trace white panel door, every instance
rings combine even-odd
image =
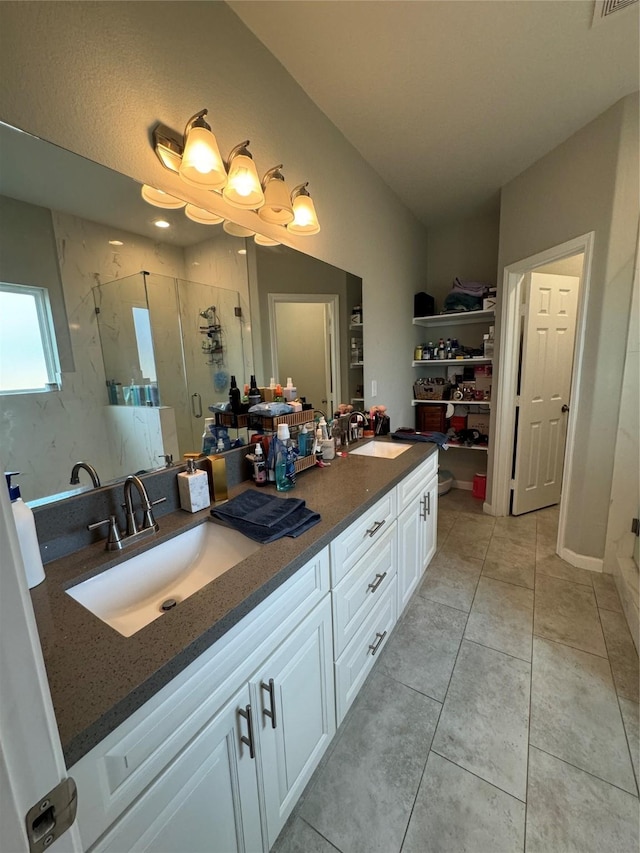
[[[516,433],[515,467],[512,514],[517,515],[558,503],[560,499],[573,360],[579,285],[579,277],[532,273],[525,277],[527,297],[524,319],[518,423]]]

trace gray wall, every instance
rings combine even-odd
[[[367,314],[365,386],[374,378],[396,424],[411,417],[409,389],[412,378],[408,343],[406,359],[389,359],[387,349],[367,345],[367,340],[405,340],[411,320],[413,293],[420,288],[426,266],[425,230],[269,52],[223,3],[152,2],[50,3],[3,3],[3,49],[0,59],[0,119],[121,172],[203,205],[203,191],[188,188],[160,166],[149,143],[149,130],[159,121],[181,130],[192,113],[206,106],[224,154],[239,141],[249,137],[259,173],[282,161],[291,185],[308,180],[323,230],[317,236],[289,240],[302,251],[361,277]],[[234,217],[246,225],[255,216],[238,210]],[[202,50],[193,48],[202,32],[207,34]]]
[[[563,143],[502,189],[498,270],[508,265],[592,230],[596,234],[586,322],[586,336],[572,482],[569,489],[566,547],[584,556],[603,557],[613,468],[614,449],[632,291],[632,278],[638,217],[638,102],[635,94],[623,99]]]

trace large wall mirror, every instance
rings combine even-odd
[[[44,319],[53,329],[55,354],[48,385],[40,391],[25,390],[15,375],[18,365],[28,365],[35,348],[25,330],[35,325],[24,312],[0,341],[0,452],[5,469],[19,471],[24,500],[54,499],[93,487],[84,471],[78,488],[69,484],[72,467],[82,459],[95,467],[103,485],[124,478],[127,474],[162,467],[165,453],[180,461],[184,452],[199,451],[209,405],[227,399],[230,375],[243,382],[254,372],[262,384],[279,370],[290,371],[287,351],[300,352],[294,380],[304,394],[303,366],[309,362],[304,329],[322,307],[327,342],[326,383],[313,393],[324,395],[313,405],[326,410],[357,390],[349,365],[348,317],[352,305],[361,300],[361,280],[284,246],[265,248],[186,218],[183,211],[161,210],[143,202],[137,182],[14,128],[0,124],[0,280],[2,297],[13,288],[42,290]],[[277,342],[272,340],[273,292],[299,322],[281,324]],[[158,220],[170,223],[160,230]]]

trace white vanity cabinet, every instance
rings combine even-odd
[[[437,527],[437,455],[432,455],[401,482],[397,487],[398,515],[398,610],[402,614],[435,552]]]
[[[70,769],[79,789],[78,823],[85,851],[119,853],[139,850],[225,853],[268,850],[335,732],[335,705],[331,634],[328,549],[322,551]],[[276,707],[276,729],[267,713]]]

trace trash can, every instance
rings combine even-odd
[[[483,500],[486,498],[486,474],[482,473],[475,473],[473,480],[473,484],[472,491],[473,497]]]

